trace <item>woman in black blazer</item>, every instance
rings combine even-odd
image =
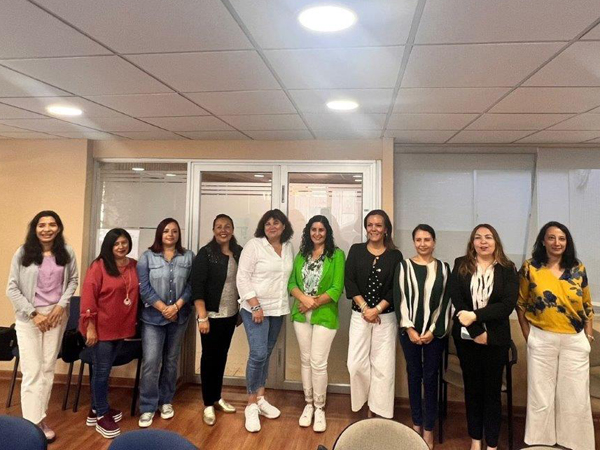
[[[203,415],[204,423],[213,426],[216,420],[215,407],[227,413],[235,413],[235,408],[221,398],[222,382],[229,348],[238,318],[238,294],[236,284],[237,269],[242,247],[238,245],[233,233],[234,229],[233,220],[225,214],[219,214],[213,221],[213,239],[206,245],[200,249],[193,263],[191,274],[192,296],[196,308],[198,327],[202,343],[201,372],[202,391],[205,407]]]
[[[468,427],[469,434],[472,439],[471,450],[480,450],[484,436],[488,450],[497,449],[501,418],[501,389],[503,372],[508,356],[508,351],[511,341],[509,317],[516,305],[518,294],[518,277],[514,264],[506,257],[497,231],[489,224],[480,224],[472,231],[465,256],[456,259],[451,279],[450,288],[452,303],[456,311],[452,333],[460,362],[463,375]]]

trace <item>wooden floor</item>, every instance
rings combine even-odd
[[[304,404],[302,393],[293,391],[267,391],[267,398],[282,410],[282,416],[276,420],[261,419],[262,431],[254,434],[246,432],[244,425],[245,390],[241,388],[226,388],[223,396],[239,410],[236,414],[218,414],[216,423],[212,428],[202,422],[201,390],[199,386],[189,385],[180,388],[174,400],[175,417],[167,422],[157,415],[152,426],[156,428],[171,430],[184,436],[202,450],[273,449],[298,450],[315,450],[320,443],[331,449],[336,438],[347,425],[363,417],[359,413],[351,413],[349,396],[340,394],[329,394],[327,409],[327,432],[317,434],[310,429],[299,428],[297,421]],[[48,447],[52,450],[67,449],[107,449],[110,443],[93,429],[85,426],[85,420],[89,405],[89,390],[85,388],[78,413],[61,410],[64,386],[55,384],[47,421],[57,434],[57,440]],[[462,412],[449,411],[445,443],[436,445],[437,450],[467,450],[470,442],[467,436],[465,416]],[[110,395],[111,406],[124,410],[124,418],[120,423],[122,432],[138,429],[137,418],[129,416],[130,388],[113,388]],[[8,389],[8,382],[0,379],[0,414],[21,415],[19,385],[15,390],[12,408],[5,409],[4,404]],[[518,416],[515,420],[515,450],[521,449],[524,426],[524,419]],[[410,414],[406,407],[397,406],[395,419],[410,426]],[[504,422],[502,430],[500,449],[506,449],[506,427]],[[600,433],[596,423],[596,440],[600,443]]]

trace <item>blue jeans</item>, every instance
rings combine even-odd
[[[244,309],[240,311],[247,336],[250,350],[246,371],[247,390],[248,394],[256,394],[259,389],[265,386],[268,373],[269,361],[272,351],[275,345],[283,323],[284,316],[273,316],[265,317],[262,323],[258,324],[253,322],[252,318],[252,314]]]
[[[175,393],[181,341],[187,326],[187,322],[182,324],[172,323],[165,325],[152,325],[144,322],[142,326],[142,336],[143,360],[141,369],[140,392],[140,413],[156,412],[158,405],[171,404]]]
[[[97,417],[101,417],[109,411],[108,396],[108,385],[110,373],[115,359],[123,343],[123,340],[116,340],[112,341],[100,341],[91,348],[92,362],[93,362],[91,388],[92,396],[92,409],[96,411]]]

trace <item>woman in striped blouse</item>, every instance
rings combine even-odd
[[[434,445],[433,430],[437,413],[437,381],[439,368],[450,320],[450,301],[447,287],[450,273],[449,265],[433,257],[436,239],[435,231],[430,225],[420,224],[411,232],[417,255],[402,261],[398,266],[394,280],[394,305],[400,328],[400,340],[406,360],[409,388],[409,396],[412,414],[413,428],[422,435],[430,448]],[[423,409],[421,393],[422,383],[424,387],[425,404]]]

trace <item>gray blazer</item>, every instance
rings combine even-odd
[[[39,267],[35,263],[25,268],[21,263],[23,252],[22,245],[16,252],[12,259],[6,294],[12,303],[18,320],[28,321],[31,313],[35,310],[34,303]],[[74,251],[69,245],[65,245],[72,261],[65,268],[62,294],[58,304],[65,309],[68,315],[68,310],[70,299],[76,291],[78,284],[78,270]]]

